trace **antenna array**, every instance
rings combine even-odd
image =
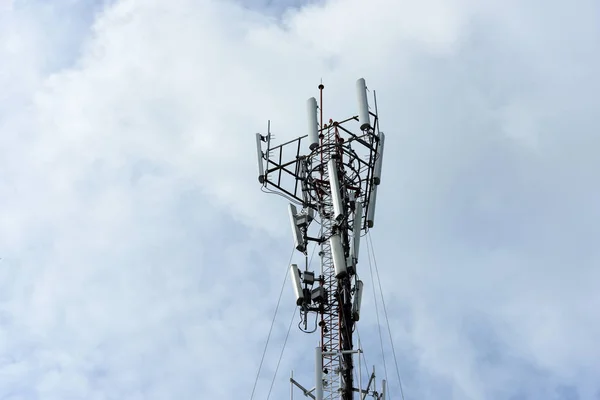
[[[308,131],[306,135],[276,146],[272,145],[273,136],[269,122],[267,135],[256,134],[259,175],[258,180],[266,190],[284,195],[290,201],[289,214],[296,249],[305,255],[305,264],[302,270],[294,263],[290,267],[296,302],[302,317],[301,329],[306,332],[320,331],[320,343],[316,350],[315,389],[307,390],[291,377],[291,382],[302,390],[306,396],[317,400],[330,399],[351,400],[357,391],[362,399],[369,395],[377,399],[385,399],[385,380],[381,394],[374,389],[374,371],[364,391],[360,374],[360,356],[358,387],[355,387],[353,375],[354,355],[363,352],[360,348],[354,349],[353,338],[354,324],[359,320],[363,282],[358,279],[357,268],[361,236],[374,226],[376,195],[380,183],[385,135],[379,129],[376,98],[373,91],[375,112],[369,111],[366,82],[362,78],[357,81],[358,114],[343,120],[323,122],[323,84],[319,85],[320,105],[314,97],[307,101]],[[309,271],[307,249],[309,242],[315,242],[320,248],[320,272]],[[309,314],[316,314],[317,326],[309,327]]]

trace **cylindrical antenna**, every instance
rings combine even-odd
[[[302,289],[301,282],[300,271],[296,264],[291,264],[290,269],[291,277],[296,298],[296,304],[299,306],[303,304],[304,298],[304,294]]]
[[[352,314],[354,321],[358,321],[360,317],[360,310],[362,298],[363,288],[363,282],[359,279],[356,284],[356,290],[354,295],[354,299],[352,307]]]
[[[357,82],[358,108],[359,106],[359,117],[360,129],[364,131],[371,128],[369,111],[368,108],[368,104],[366,88],[366,83],[364,78],[360,78]]]
[[[385,139],[385,135],[382,131],[379,134],[379,142],[377,154],[377,158],[375,162],[373,177],[373,182],[375,185],[379,185],[381,181],[381,176],[383,157],[384,145]]]
[[[386,394],[387,382],[384,378],[384,380],[382,380],[382,391],[381,400],[386,400]]]
[[[340,186],[338,178],[336,161],[333,159],[328,160],[328,169],[332,199],[334,211],[334,218],[338,221],[344,218],[344,211],[340,191]]]
[[[322,352],[321,347],[316,347],[315,379],[315,400],[323,400],[323,365]]]
[[[336,278],[339,279],[343,277],[347,274],[347,269],[346,262],[341,240],[339,233],[338,234],[332,235],[330,239],[330,244],[335,273]]]
[[[300,230],[297,223],[297,208],[293,204],[289,204],[288,209],[290,220],[295,246],[296,249],[301,252],[306,252],[306,245],[304,239]]]
[[[262,160],[262,146],[261,148],[262,137],[259,132],[256,134],[257,156],[258,160],[259,174],[258,179],[261,184],[264,183],[265,178],[264,173],[264,166]]]
[[[318,131],[317,110],[317,102],[315,98],[311,97],[307,102],[308,122],[308,132],[309,148],[311,151],[318,147],[319,143]]]
[[[371,229],[374,225],[374,219],[376,202],[377,192],[377,187],[376,185],[372,185],[371,193],[369,202],[367,220],[367,226]]]
[[[360,236],[362,228],[363,208],[361,203],[357,202],[356,204],[353,225],[353,244],[352,248],[353,258],[357,260],[359,258]]]

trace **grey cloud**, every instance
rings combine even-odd
[[[324,78],[326,115],[339,119],[354,113],[354,80],[361,75],[377,93],[387,143],[385,169],[373,235],[407,398],[593,398],[597,391],[596,308],[598,205],[595,106],[597,88],[597,6],[592,2],[565,5],[530,2],[491,3],[426,1],[419,4],[357,1],[314,3],[282,12],[275,18],[237,3],[181,0],[176,3],[116,1],[97,15],[92,27],[65,28],[64,36],[81,35],[80,43],[45,38],[45,32],[61,25],[62,18],[15,11],[4,16],[0,53],[12,62],[1,64],[2,84],[11,96],[2,100],[1,145],[0,212],[0,294],[0,393],[17,398],[182,398],[203,397],[235,398],[249,394],[290,249],[284,199],[262,194],[257,188],[253,133],[264,128],[269,117],[281,141],[304,133],[304,103]],[[312,380],[312,357],[305,355],[317,339],[292,331],[274,395],[287,395],[286,374],[293,367],[300,378]],[[265,395],[292,310],[291,294],[287,290],[258,394]],[[360,330],[370,363],[381,365],[375,315],[365,313]],[[370,284],[364,307],[373,310],[368,262],[363,258],[360,272]],[[387,354],[389,380],[397,392],[391,355]],[[44,59],[54,51],[61,54],[50,69]],[[11,48],[16,31],[22,46]]]

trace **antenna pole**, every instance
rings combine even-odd
[[[319,85],[319,104],[314,97],[308,100],[308,134],[277,146],[271,146],[270,123],[267,137],[257,136],[259,146],[266,140],[267,151],[258,148],[260,180],[263,185],[303,207],[300,211],[294,206],[288,207],[296,247],[305,257],[310,241],[320,248],[320,267],[316,274],[308,264],[304,272],[300,272],[296,264],[291,265],[293,285],[302,320],[299,328],[307,333],[320,331],[320,343],[316,349],[315,382],[314,395],[301,386],[291,377],[292,384],[302,389],[305,395],[316,400],[353,400],[355,391],[361,397],[369,392],[369,387],[362,391],[362,376],[359,370],[358,388],[354,388],[354,353],[358,353],[360,369],[360,349],[354,350],[353,339],[354,324],[359,320],[363,283],[358,278],[357,266],[360,237],[372,227],[376,196],[374,194],[381,178],[374,179],[374,171],[380,171],[383,148],[383,135],[376,134],[375,129],[378,125],[378,114],[369,112],[365,80],[360,78],[357,82],[359,113],[340,121],[329,120],[326,124],[323,119],[323,83]],[[316,219],[318,223],[314,233],[309,233],[311,222]],[[310,327],[310,321],[318,321],[317,326]]]
[[[322,83],[317,87],[319,88],[320,96],[319,108],[320,110],[320,120],[319,127],[320,129],[323,128],[323,92],[324,86]]]

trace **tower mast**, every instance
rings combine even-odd
[[[323,84],[319,85],[320,97],[319,105],[314,97],[308,100],[308,134],[272,148],[271,142],[273,138],[269,124],[267,135],[256,134],[259,169],[259,181],[266,190],[281,194],[290,200],[289,211],[292,230],[297,250],[304,254],[305,262],[303,271],[294,263],[290,267],[296,298],[303,321],[300,328],[307,333],[319,330],[320,341],[316,351],[315,389],[308,391],[291,378],[292,383],[302,389],[305,395],[317,400],[330,399],[352,400],[356,391],[363,397],[369,394],[377,399],[384,398],[374,390],[369,392],[374,373],[363,391],[360,380],[355,388],[354,375],[354,356],[363,350],[354,348],[353,337],[354,325],[359,319],[363,283],[359,278],[357,268],[361,236],[373,227],[377,188],[379,184],[385,135],[379,131],[376,103],[374,112],[369,111],[365,80],[357,80],[358,114],[340,121],[323,122]],[[318,275],[310,271],[307,250],[311,241],[320,247],[320,270]],[[309,314],[316,314],[317,326],[309,327]],[[316,224],[318,229],[311,229]]]

